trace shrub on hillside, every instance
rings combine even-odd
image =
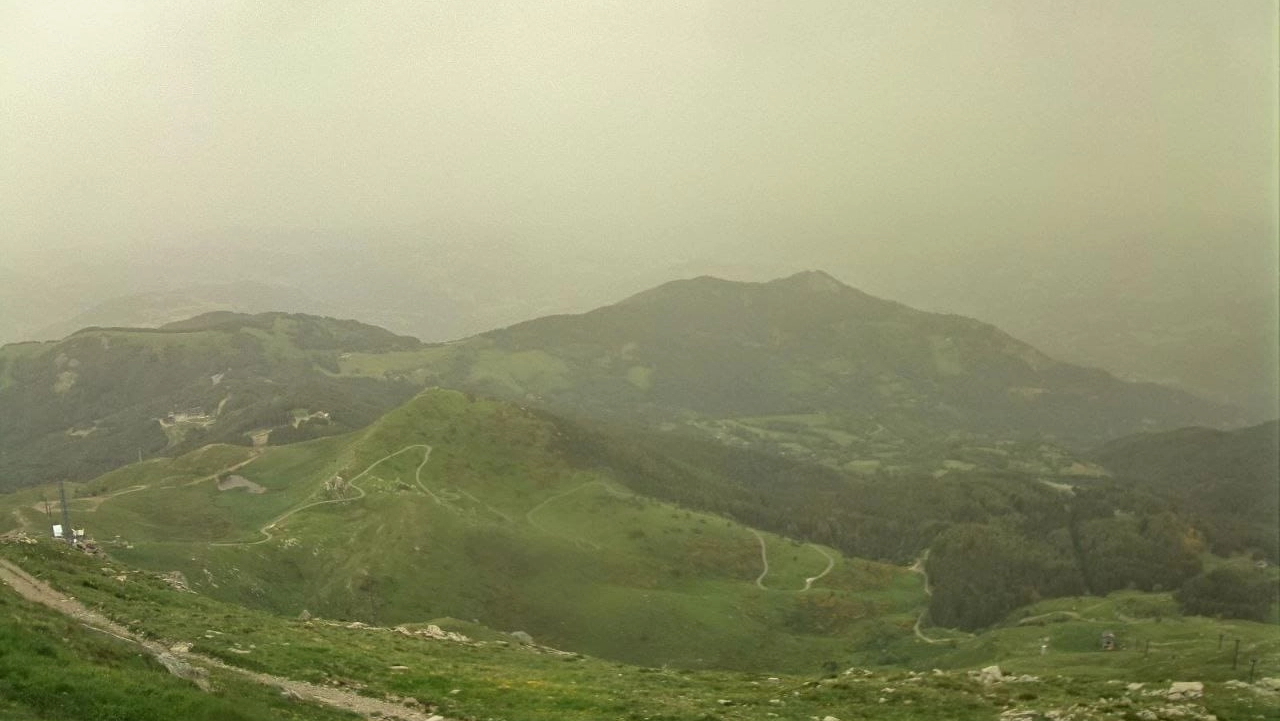
[[[1200,574],[1187,581],[1175,594],[1185,613],[1206,616],[1263,621],[1267,620],[1271,604],[1275,602],[1278,590],[1275,580],[1261,574],[1238,568],[1222,567]]]

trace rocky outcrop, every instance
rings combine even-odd
[[[1000,668],[996,665],[991,665],[980,670],[978,674],[978,680],[985,685],[999,683],[1005,679]]]
[[[1204,689],[1203,683],[1199,682],[1173,682],[1166,694],[1166,698],[1172,701],[1198,699],[1203,697]]]

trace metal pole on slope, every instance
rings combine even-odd
[[[74,533],[71,529],[71,525],[69,513],[69,507],[65,491],[64,480],[59,480],[59,490],[62,516],[63,530],[63,537],[70,543],[74,543]]]

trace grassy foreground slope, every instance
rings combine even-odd
[[[442,621],[441,625],[467,631],[469,638],[443,638],[418,626],[371,627],[320,620],[292,620],[175,589],[162,575],[130,569],[115,558],[93,558],[48,541],[32,544],[0,541],[0,555],[142,635],[234,667],[344,689],[450,718],[501,721],[584,721],[600,719],[661,719],[666,721],[839,718],[843,720],[947,718],[962,721],[1047,718],[1156,720],[1277,719],[1277,697],[1261,685],[1249,685],[1247,668],[1230,669],[1230,654],[1215,645],[1224,633],[1228,652],[1239,638],[1250,659],[1261,659],[1256,676],[1277,675],[1279,643],[1273,628],[1249,623],[1222,624],[1207,619],[1126,615],[1142,609],[1145,595],[1073,600],[1072,606],[1034,608],[991,635],[931,642],[917,638],[902,645],[916,651],[898,667],[873,671],[837,666],[812,675],[675,670],[625,665],[523,643],[470,624]],[[22,663],[32,655],[53,654],[73,641],[54,637],[69,627],[44,611],[16,601],[7,589],[0,588],[0,603],[20,616],[0,615],[0,633],[13,634],[23,622],[47,623],[53,632],[25,646],[0,647],[0,658]],[[211,704],[233,690],[244,699],[241,716],[229,714],[217,718],[248,718],[263,695],[230,685],[218,675]],[[1204,698],[1168,700],[1169,680],[1205,682]],[[66,660],[106,671],[136,662],[106,655]],[[65,718],[31,709],[35,701],[3,697],[18,718]],[[1117,632],[1122,648],[1105,653],[1092,646],[1099,627]],[[998,661],[1006,680],[986,684],[967,670]],[[276,693],[277,718],[326,718],[305,715]],[[85,683],[82,694],[87,704],[110,697],[111,690]],[[1142,633],[1153,642],[1145,652],[1134,645]],[[1040,654],[1041,636],[1052,637],[1048,654]],[[198,693],[192,685],[180,691],[189,697]]]
[[[291,617],[308,613],[385,625],[446,617],[473,619],[505,631],[524,631],[551,645],[632,662],[690,667],[814,670],[843,657],[878,655],[884,632],[907,635],[925,598],[921,580],[901,567],[848,558],[831,548],[801,543],[635,493],[608,469],[572,463],[562,446],[568,442],[556,421],[513,405],[438,390],[425,392],[360,433],[263,450],[213,445],[173,460],[158,459],[120,469],[74,490],[73,524],[87,528],[114,555],[146,569],[180,573],[185,585],[202,593]],[[0,522],[31,531],[47,523],[37,489],[5,497]]]
[[[191,682],[171,676],[165,668],[131,644],[21,598],[5,589],[0,590],[0,717],[10,721],[82,721],[86,719],[128,719],[132,721],[166,721],[177,718],[199,721],[337,721],[357,716],[283,698],[278,692],[240,679],[233,674],[215,672],[209,677],[210,691],[206,693]],[[91,573],[79,557],[80,566],[70,566]]]

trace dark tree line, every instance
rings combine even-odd
[[[1199,573],[1203,539],[1182,514],[1154,495],[1106,481],[1068,493],[1024,476],[978,473],[867,480],[821,466],[725,446],[689,436],[616,427],[600,432],[565,422],[562,442],[566,451],[579,463],[610,468],[636,492],[727,516],[751,526],[830,546],[850,555],[904,564],[929,551],[926,567],[934,587],[929,614],[936,624],[965,628],[983,627],[997,622],[1015,608],[1045,598],[1132,588],[1146,591],[1175,590]]]

